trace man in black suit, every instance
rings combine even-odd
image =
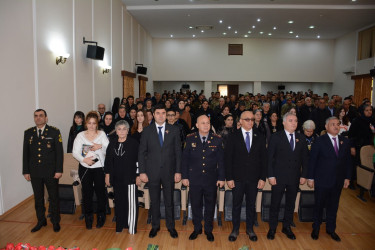
[[[154,117],[155,123],[148,126],[143,130],[140,142],[138,159],[139,159],[140,180],[146,183],[149,182],[149,190],[151,202],[152,228],[149,234],[150,239],[155,237],[160,229],[160,202],[161,184],[163,187],[163,192],[166,217],[166,225],[172,238],[177,238],[178,236],[175,226],[173,209],[173,202],[174,182],[179,182],[181,179],[181,149],[180,132],[178,127],[166,123],[166,107],[162,104],[157,104],[154,109]]]
[[[325,128],[325,122],[330,116],[331,118],[331,113],[326,106],[326,103],[324,99],[320,97],[319,101],[318,108],[314,109],[311,113],[310,119],[313,120],[316,126],[315,131],[319,136],[321,133]]]
[[[241,207],[244,195],[246,195],[246,231],[251,241],[257,241],[257,236],[253,230],[253,226],[256,216],[255,202],[258,190],[263,188],[265,184],[267,168],[267,159],[265,139],[258,131],[253,129],[254,119],[254,114],[250,111],[244,111],[240,116],[241,129],[240,129],[229,135],[225,150],[225,164],[227,184],[232,190],[233,197],[232,218],[233,229],[229,237],[229,241],[235,241],[239,234]]]
[[[335,117],[329,117],[326,122],[326,126],[327,134],[317,138],[312,147],[310,155],[308,174],[308,187],[315,188],[314,192],[315,200],[313,229],[311,236],[314,240],[318,240],[320,226],[322,222],[323,209],[326,208],[326,232],[336,241],[341,241],[340,237],[335,233],[337,212],[342,188],[346,188],[350,185],[351,171],[351,167],[350,144],[349,140],[343,136],[338,135],[340,128],[340,121]]]
[[[192,240],[196,239],[198,235],[202,233],[202,226],[201,222],[203,218],[203,200],[204,202],[204,222],[205,220],[204,230],[208,241],[214,241],[214,237],[212,233],[213,227],[213,221],[217,195],[217,186],[224,187],[225,175],[223,152],[223,143],[221,137],[210,132],[210,120],[205,114],[198,117],[196,126],[199,131],[189,135],[186,139],[182,159],[182,181],[185,186],[190,186],[190,197],[193,216],[194,231],[188,239]]]
[[[42,227],[48,225],[45,216],[44,186],[46,186],[49,196],[49,206],[51,213],[51,221],[53,225],[53,229],[56,233],[60,231],[60,215],[59,206],[58,183],[63,171],[63,148],[61,135],[59,129],[52,126],[47,125],[48,118],[45,110],[41,109],[37,109],[34,113],[34,121],[37,126],[27,129],[24,134],[23,155],[23,174],[25,179],[31,182],[34,194],[35,206],[38,223],[30,232],[34,232],[39,231]]]
[[[272,186],[272,191],[269,224],[270,228],[266,238],[273,240],[274,239],[278,221],[278,217],[281,200],[285,192],[285,209],[282,232],[290,239],[296,239],[296,238],[290,227],[293,220],[295,202],[298,190],[299,184],[304,184],[306,180],[308,164],[308,151],[305,136],[299,133],[295,133],[298,123],[296,115],[288,112],[283,117],[284,130],[272,134],[268,147],[268,176],[269,181]]]

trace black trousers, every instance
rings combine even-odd
[[[105,216],[106,197],[105,194],[105,176],[103,168],[87,168],[79,164],[79,175],[81,182],[82,186],[82,190],[83,202],[85,214],[93,214],[93,195],[94,190],[97,198],[97,214]]]
[[[45,204],[44,195],[44,186],[46,186],[49,197],[49,205],[51,212],[51,221],[54,225],[54,223],[60,223],[59,195],[58,190],[58,179],[51,177],[35,177],[31,176],[31,182],[34,194],[35,208],[38,222],[42,222],[46,220],[45,215],[46,210],[44,204]]]
[[[137,231],[138,209],[138,198],[137,193],[138,189],[135,184],[124,185],[119,183],[118,185],[114,184],[115,211],[116,219],[116,232],[121,232],[123,228],[128,228],[130,234],[135,234]]]
[[[152,223],[152,228],[160,228],[160,204],[161,184],[163,187],[163,193],[165,209],[166,219],[166,225],[168,229],[175,229],[174,212],[174,204],[173,200],[174,186],[174,180],[167,180],[167,178],[162,178],[158,181],[149,182],[149,189],[151,204],[150,211],[151,209]]]
[[[239,231],[240,223],[241,208],[243,200],[244,194],[246,201],[246,229],[248,230],[252,229],[256,216],[256,208],[255,206],[258,190],[257,188],[258,182],[244,181],[235,181],[235,186],[232,190],[233,197],[232,218],[233,230]]]
[[[215,184],[211,185],[190,185],[189,193],[190,197],[192,211],[194,228],[195,231],[199,231],[202,230],[202,224],[201,224],[203,217],[205,222],[204,227],[204,232],[212,232],[213,228],[213,222],[216,202],[217,194],[217,188]],[[203,199],[204,201],[204,216],[203,213]]]
[[[289,227],[293,220],[294,211],[295,207],[295,202],[298,190],[298,183],[293,185],[287,184],[278,184],[272,187],[271,196],[270,219],[269,221],[270,229],[276,230],[278,222],[278,217],[280,206],[281,201],[285,192],[285,211],[284,216],[283,227]]]
[[[343,187],[343,183],[334,185],[332,188],[315,187],[314,194],[315,201],[313,218],[313,225],[312,225],[314,229],[319,229],[322,222],[323,214],[323,209],[326,208],[326,232],[334,232],[336,228],[336,220],[339,203],[341,192]]]

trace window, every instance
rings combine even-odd
[[[228,96],[228,86],[226,85],[218,85],[218,91],[220,92],[220,96]]]
[[[368,29],[359,32],[358,35],[358,50],[357,59],[360,60],[366,59],[368,58],[375,57],[375,26]]]

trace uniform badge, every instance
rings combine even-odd
[[[49,142],[47,145],[47,148],[51,148],[51,144]]]
[[[212,141],[207,141],[208,144],[212,143],[210,142]]]
[[[296,139],[296,143],[300,142],[299,141],[299,139]]]
[[[41,139],[44,139],[46,137],[42,136],[41,135]]]
[[[61,144],[62,142],[61,133],[60,135],[59,133],[59,139],[58,139]]]
[[[29,144],[32,144],[33,136],[31,136],[29,140]]]
[[[196,147],[196,143],[192,143],[191,145],[194,149]]]

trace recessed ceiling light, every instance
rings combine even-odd
[[[249,34],[252,32],[250,31],[246,32]]]
[[[293,24],[295,22],[293,20],[289,20],[288,22],[289,24]]]
[[[235,31],[233,32],[236,34],[239,32]]]
[[[201,30],[201,33],[204,33],[204,30]]]
[[[219,23],[223,23],[223,20],[219,20]]]
[[[192,36],[195,37],[195,35]]]
[[[190,14],[187,14],[188,17],[190,17]]]
[[[262,34],[265,32],[262,31],[258,33]]]
[[[193,29],[194,27],[193,26],[189,26],[189,29]]]
[[[231,26],[228,26],[228,29],[231,29]]]
[[[273,33],[268,33],[269,36],[273,35],[271,34]]]
[[[255,27],[257,26],[253,25],[252,28],[255,29]]]
[[[170,37],[173,38],[173,35],[171,33]]]
[[[316,27],[312,25],[308,27],[311,29],[314,29]]]
[[[228,33],[224,32],[221,34],[225,35]]]
[[[320,35],[318,35],[317,37],[319,40],[320,36]]]
[[[290,35],[291,34],[295,33],[293,31],[289,31]]]
[[[296,38],[299,38],[299,35],[296,35]]]
[[[356,2],[356,0],[352,0],[352,2]]]
[[[257,22],[260,22],[262,20],[259,18],[258,17]]]
[[[274,28],[273,26],[273,30],[276,30],[277,29],[276,25]]]
[[[244,35],[245,38],[249,37],[247,36],[249,35]]]

